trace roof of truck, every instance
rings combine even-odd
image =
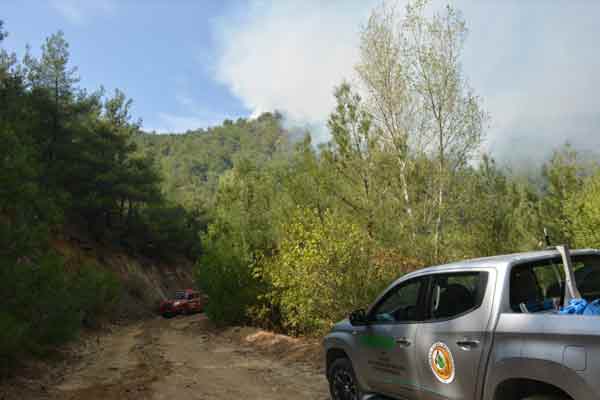
[[[457,261],[452,263],[425,268],[417,271],[420,273],[424,272],[439,271],[443,269],[447,269],[471,267],[487,267],[506,268],[513,264],[523,262],[542,260],[547,258],[560,257],[560,253],[554,249],[543,250],[526,252],[509,254],[487,257]],[[572,256],[595,254],[600,255],[600,250],[596,249],[578,249],[576,250],[569,250]]]

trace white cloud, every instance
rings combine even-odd
[[[600,147],[600,74],[600,54],[597,50],[596,39],[600,33],[600,3],[582,1],[567,7],[561,2],[552,2],[509,0],[494,3],[454,0],[454,4],[463,11],[470,33],[465,47],[464,70],[476,92],[483,98],[485,107],[492,116],[486,147],[501,158],[528,157],[542,158],[554,147],[569,140],[581,148]],[[304,1],[253,2],[237,16],[230,15],[214,26],[219,42],[219,52],[215,70],[216,77],[255,114],[276,109],[281,110],[291,121],[322,126],[333,106],[333,87],[346,78],[351,78],[358,55],[358,32],[376,1]],[[441,6],[443,1],[434,1],[434,7]],[[327,130],[320,129],[322,140]]]
[[[51,0],[50,5],[71,23],[79,25],[87,23],[93,16],[101,14],[112,14],[116,9],[116,4],[115,0],[94,0],[90,1],[78,0]]]
[[[246,15],[235,21],[228,19],[220,21],[215,27],[220,44],[220,52],[216,68],[217,79],[224,84],[256,115],[265,111],[280,110],[290,121],[305,123],[322,123],[333,107],[333,88],[345,78],[351,78],[358,53],[358,34],[362,23],[366,22],[372,1],[349,1],[325,2],[314,0],[301,1],[253,2]]]

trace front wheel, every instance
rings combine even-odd
[[[358,383],[350,360],[346,358],[341,358],[334,361],[330,367],[328,373],[329,384],[332,400],[361,400],[361,395]]]

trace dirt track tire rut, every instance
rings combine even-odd
[[[132,399],[171,400],[175,398],[225,400],[241,399],[246,400],[324,400],[329,398],[326,381],[323,375],[312,366],[286,362],[260,354],[249,346],[245,346],[213,329],[202,314],[165,319],[161,317],[141,323],[119,328],[84,347],[72,363],[60,372],[60,378],[48,382],[48,377],[42,378],[31,387],[44,388],[39,390],[13,388],[2,400],[44,399],[91,400]]]

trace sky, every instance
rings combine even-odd
[[[22,55],[27,43],[37,52],[45,37],[61,29],[71,45],[72,62],[79,68],[82,86],[91,90],[103,85],[109,90],[120,88],[134,100],[134,116],[142,119],[145,131],[178,132],[219,124],[225,118],[249,117],[276,109],[285,114],[288,125],[309,126],[317,141],[327,140],[328,134],[324,123],[334,104],[333,88],[343,80],[354,80],[360,30],[377,0],[280,0],[274,1],[164,0],[0,0],[0,16],[10,34],[3,46]],[[498,158],[524,161],[541,159],[558,146],[568,141],[581,151],[596,154],[600,148],[600,55],[597,41],[600,36],[600,2],[595,0],[455,0],[450,2],[463,12],[469,32],[462,59],[464,74],[491,116],[484,147]],[[433,7],[443,7],[443,1],[433,0]]]

